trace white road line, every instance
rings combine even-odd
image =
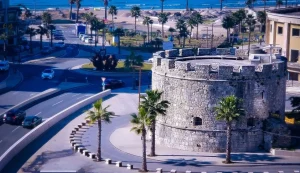
[[[2,143],[2,140],[0,140],[0,143]]]
[[[52,105],[53,106],[54,106],[64,101],[62,100]]]
[[[84,95],[82,96],[81,96],[75,99],[80,99],[87,96],[88,95]]]
[[[15,128],[12,132],[16,131],[19,127],[20,129],[20,126],[19,126]]]
[[[58,97],[63,97],[71,93],[66,93],[60,96]]]
[[[18,93],[20,92],[14,92],[13,95],[17,94]]]
[[[37,116],[42,113],[40,112],[35,115],[36,116]]]
[[[71,97],[75,97],[80,94],[76,94]]]

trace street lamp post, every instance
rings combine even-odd
[[[102,79],[102,88],[104,92],[105,89],[105,82],[106,78],[104,77],[100,78]]]
[[[133,68],[137,68],[139,71],[139,81],[138,94],[139,99],[138,104],[139,106],[140,104],[140,100],[141,86],[141,68],[143,67],[139,66],[132,66]]]

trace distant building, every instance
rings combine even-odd
[[[289,79],[294,80],[300,80],[300,7],[296,7],[292,8],[288,8],[271,10],[272,11],[267,12],[266,31],[266,43],[276,46],[282,47],[282,55],[288,59],[288,63]]]

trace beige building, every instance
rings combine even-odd
[[[289,61],[288,66],[289,76],[291,80],[300,80],[300,7],[294,7],[296,8],[278,9],[267,12],[266,31],[266,44],[272,44],[277,46],[282,47],[282,55],[286,57]]]

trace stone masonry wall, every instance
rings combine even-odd
[[[163,98],[167,100],[171,103],[170,107],[167,111],[167,115],[158,117],[157,122],[157,131],[156,135],[157,143],[170,147],[186,150],[213,152],[221,152],[225,151],[226,141],[226,126],[225,122],[216,120],[215,115],[214,108],[218,103],[221,98],[233,94],[243,99],[243,103],[246,115],[233,124],[232,148],[234,152],[253,151],[258,150],[260,146],[263,146],[262,120],[266,119],[270,112],[279,112],[282,119],[284,115],[285,97],[285,84],[284,67],[283,63],[272,64],[265,64],[256,68],[253,66],[242,66],[237,69],[230,66],[221,66],[215,67],[212,65],[192,64],[182,61],[176,61],[168,59],[154,58],[153,66],[152,89],[156,89],[164,91]],[[202,119],[202,125],[194,125],[195,116]],[[247,124],[250,118],[254,120],[252,125]]]

